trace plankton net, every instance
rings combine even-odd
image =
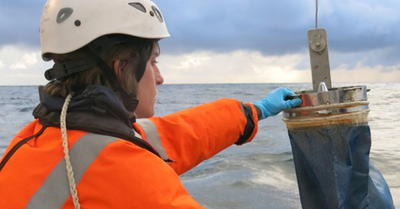
[[[327,38],[325,29],[319,29],[316,22],[316,29],[308,30],[308,36],[313,85],[313,90],[296,92],[296,96],[303,100],[300,107],[284,110],[283,119],[288,129],[294,161],[296,174],[302,207],[306,209],[351,209],[356,208],[389,209],[394,208],[392,198],[387,184],[381,173],[369,162],[369,156],[371,145],[371,136],[367,118],[369,110],[367,98],[368,89],[365,85],[333,88],[331,82],[329,63]]]

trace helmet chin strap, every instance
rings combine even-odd
[[[137,98],[136,94],[128,94],[120,85],[115,73],[111,68],[101,57],[105,57],[106,51],[116,44],[125,43],[134,43],[140,46],[141,51],[139,53],[139,60],[135,74],[137,82],[139,82],[143,76],[145,71],[147,62],[149,59],[151,53],[146,53],[147,47],[152,50],[152,44],[154,40],[133,39],[131,36],[127,36],[118,34],[113,34],[115,35],[110,35],[101,37],[93,41],[87,46],[93,57],[96,61],[98,65],[107,78],[111,79],[111,83],[113,83],[114,91],[116,91],[120,96],[126,109],[127,109],[132,117],[133,122],[135,119],[134,114],[132,114],[136,109],[139,102]],[[145,45],[149,43],[149,46]]]
[[[121,86],[114,71],[102,58],[111,47],[117,44],[126,43],[134,43],[139,45],[141,50],[139,53],[139,60],[135,74],[137,82],[139,82],[143,76],[150,53],[146,53],[146,50],[152,49],[152,40],[148,40],[146,41],[133,38],[129,36],[116,34],[112,35],[104,36],[93,41],[89,44],[85,46],[91,54],[91,57],[84,59],[64,62],[54,64],[52,68],[45,71],[45,76],[47,80],[59,80],[72,74],[87,70],[96,66],[99,66],[105,78],[109,78],[113,86],[111,87],[120,97],[125,107],[132,116],[139,102],[137,99],[136,94],[128,94]]]
[[[94,49],[94,46],[89,44],[88,46],[90,53],[91,51],[92,56],[96,61],[97,64],[105,75],[106,77],[110,79],[113,86],[113,90],[117,93],[118,93],[122,100],[123,104],[128,111],[129,113],[133,113],[135,110],[139,102],[137,99],[136,94],[128,94],[119,84],[119,82],[113,70],[96,52],[98,50]]]
[[[146,68],[146,63],[150,57],[145,53],[146,48],[146,44],[152,43],[153,40],[144,39],[138,38],[132,38],[134,37],[118,34],[112,34],[114,35],[109,35],[98,38],[93,41],[88,45],[90,50],[91,50],[92,54],[96,56],[97,61],[102,65],[100,62],[105,62],[100,57],[104,57],[108,49],[115,45],[123,43],[135,43],[141,51],[139,51],[139,60],[137,68],[135,72],[135,76],[138,83],[143,76],[144,72]],[[152,48],[152,45],[149,45],[150,49]],[[105,66],[109,68],[106,62]]]

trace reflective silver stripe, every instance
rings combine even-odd
[[[33,196],[26,207],[28,209],[60,208],[63,205],[70,194],[68,180],[65,165],[65,161],[63,158],[55,167],[41,186]],[[75,183],[78,184],[86,170],[97,157],[100,152],[106,146],[110,143],[120,139],[119,138],[96,134],[91,133],[87,133],[80,138],[72,147],[70,150],[70,157],[74,172]],[[79,196],[79,189],[78,194]]]
[[[137,122],[138,123],[145,133],[146,137],[147,140],[160,155],[163,160],[167,160],[169,159],[163,146],[162,145],[158,132],[157,128],[153,122],[152,122],[148,119],[137,119],[136,123]]]

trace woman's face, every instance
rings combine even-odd
[[[135,111],[137,118],[148,118],[154,116],[154,111],[155,99],[157,92],[157,85],[161,85],[164,81],[164,80],[158,68],[157,63],[157,58],[159,55],[159,50],[158,43],[156,43],[153,48],[151,56],[146,65],[146,68],[143,76],[138,84],[138,91],[137,95],[139,103]]]

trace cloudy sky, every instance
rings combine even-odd
[[[254,0],[250,1],[226,0],[154,0],[164,15],[171,37],[160,41],[162,54],[158,61],[166,83],[276,83],[311,82],[311,71],[307,35],[307,30],[315,28],[315,0],[292,0],[276,1]],[[319,0],[318,27],[327,29],[331,73],[333,82],[400,82],[400,0]],[[0,0],[0,85],[38,85],[47,83],[42,73],[53,65],[49,62],[44,62],[40,55],[39,22],[45,0]]]

